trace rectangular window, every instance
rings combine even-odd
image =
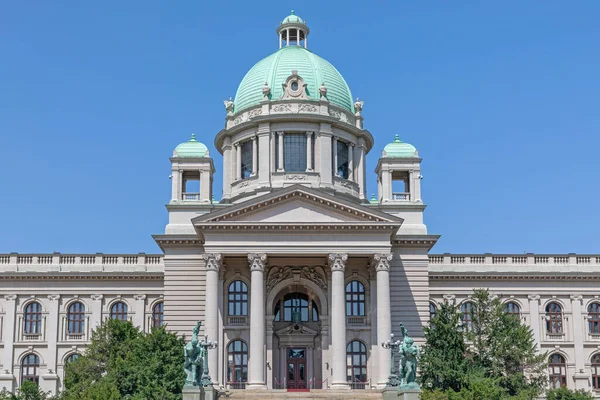
[[[249,140],[242,143],[241,148],[242,153],[241,156],[241,179],[245,179],[250,177],[252,173],[252,142],[253,141]]]
[[[347,143],[342,142],[338,141],[337,144],[337,162],[336,171],[339,176],[345,179],[348,179],[349,173],[348,175],[349,170],[348,159],[348,151],[349,147]]]
[[[297,133],[287,133],[283,135],[284,141],[284,170],[287,172],[305,172],[307,167],[306,160],[307,162],[307,138],[305,133],[295,134]]]

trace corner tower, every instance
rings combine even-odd
[[[363,129],[362,101],[354,100],[345,80],[334,66],[308,49],[307,38],[310,31],[305,21],[292,12],[276,29],[279,41],[279,49],[253,66],[241,81],[234,100],[225,101],[226,115],[225,128],[215,137],[215,147],[224,155],[222,203],[234,203],[295,184],[299,184],[343,197],[355,202],[366,202],[365,157],[374,144],[370,133]]]

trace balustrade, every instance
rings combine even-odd
[[[588,266],[600,266],[600,255],[584,255],[578,256],[573,254],[563,255],[541,255],[537,254],[517,255],[505,255],[483,254],[478,255],[460,254],[429,255],[429,264],[442,266],[449,265],[454,265],[460,267],[472,265],[476,266],[489,265],[494,265],[505,266],[509,268],[516,265],[523,266],[532,265],[530,266],[549,267]]]
[[[91,270],[96,271],[111,270],[118,266],[135,268],[136,271],[145,270],[150,266],[155,270],[160,270],[163,265],[163,255],[157,255],[135,254],[113,255],[93,254],[62,254],[58,253],[50,254],[21,254],[14,253],[10,254],[0,254],[0,264],[4,271],[24,272],[55,271],[64,271],[66,272],[77,271],[79,266],[81,271]]]
[[[392,200],[395,201],[406,201],[410,200],[410,193],[406,192],[393,192],[392,195]]]

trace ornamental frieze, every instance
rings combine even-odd
[[[266,291],[268,292],[270,291],[281,282],[288,279],[292,276],[292,272],[290,268],[278,267],[272,267],[269,271],[266,283]]]
[[[301,273],[301,277],[310,281],[311,281],[325,291],[327,290],[327,281],[325,277],[325,273],[322,267],[319,266],[315,267],[307,267],[302,267]]]

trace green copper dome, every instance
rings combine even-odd
[[[248,72],[239,85],[234,102],[234,112],[236,113],[251,107],[259,105],[263,98],[262,90],[266,82],[271,89],[270,100],[278,100],[283,94],[282,85],[295,69],[307,85],[307,93],[312,98],[318,100],[320,96],[318,89],[323,82],[327,89],[327,98],[329,102],[350,111],[354,112],[351,92],[346,82],[340,73],[327,61],[301,46],[292,45],[283,47],[274,53],[255,64]]]
[[[186,142],[182,143],[175,148],[173,157],[188,158],[198,158],[207,157],[208,150],[206,146],[202,143],[197,141],[194,134],[192,134],[190,140]]]
[[[285,18],[284,19],[281,23],[281,24],[292,23],[305,23],[305,21],[301,18],[298,16],[296,16],[294,10],[292,10],[290,15]]]
[[[384,151],[385,157],[403,158],[412,157],[418,157],[417,149],[412,145],[407,143],[401,142],[397,133],[393,142],[388,144],[384,147]]]

